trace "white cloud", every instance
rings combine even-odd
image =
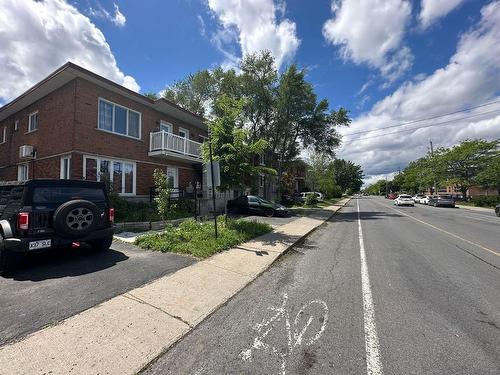
[[[213,39],[219,49],[227,52],[227,45],[236,40],[240,45],[242,55],[258,52],[262,50],[269,50],[275,58],[278,67],[295,56],[296,51],[301,43],[297,36],[295,23],[285,18],[281,14],[285,12],[286,7],[284,1],[279,1],[276,7],[274,0],[255,0],[251,1],[229,0],[208,0],[207,5],[219,21],[221,29],[215,35]],[[239,60],[237,54],[229,51],[229,62]],[[277,14],[282,16],[278,19]]]
[[[425,29],[434,23],[439,19],[445,16],[456,8],[464,2],[464,0],[421,0],[421,10],[419,16],[418,16],[421,27]]]
[[[0,89],[0,100],[9,101],[29,88],[66,62],[71,61],[135,91],[139,91],[140,87],[133,77],[124,74],[119,68],[110,47],[103,34],[89,19],[64,0],[25,1],[11,0],[1,0],[0,5],[0,71],[2,71]]]
[[[413,59],[410,49],[402,46],[405,33],[405,29],[411,18],[411,4],[406,0],[332,0],[331,10],[334,16],[323,24],[323,34],[326,40],[332,44],[340,47],[340,54],[345,61],[350,60],[357,64],[367,64],[380,70],[382,75],[390,81],[395,80],[411,67]]]
[[[500,103],[443,118],[421,122],[395,129],[385,130],[381,132],[374,129],[460,110],[465,108],[500,99],[500,2],[496,1],[482,8],[482,18],[475,27],[461,35],[455,53],[445,67],[438,69],[431,74],[404,83],[394,92],[374,105],[368,113],[354,119],[350,129],[342,130],[344,134],[351,132],[373,130],[369,133],[346,137],[345,144],[339,153],[340,156],[354,161],[362,165],[367,177],[386,174],[405,167],[409,162],[426,154],[430,138],[434,141],[435,147],[449,147],[467,138],[483,138],[487,139],[500,138]],[[376,135],[446,121],[450,123],[397,134],[388,134],[383,137],[372,138]],[[470,115],[483,114],[472,119]],[[484,114],[494,110],[498,112]]]
[[[117,4],[116,3],[114,4],[115,12],[111,20],[115,25],[120,27],[124,27],[126,23],[126,17],[121,13]]]

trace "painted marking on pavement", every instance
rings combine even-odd
[[[426,225],[444,233],[448,235],[461,240],[469,244],[477,247],[494,255],[499,256],[500,256],[500,253],[499,253],[484,246],[474,242],[466,239],[455,234],[433,225],[429,223],[419,219],[402,211],[380,203],[377,203],[389,208],[395,211],[416,221],[422,224]]]
[[[287,309],[288,295],[284,293],[282,305],[278,307],[269,307],[267,309],[276,313],[269,319],[257,324],[252,328],[260,334],[254,340],[251,347],[240,352],[240,358],[244,361],[252,361],[252,351],[259,350],[267,351],[279,357],[281,361],[281,374],[286,375],[286,360],[292,353],[295,349],[303,344],[310,346],[320,338],[325,330],[328,320],[328,308],[326,303],[321,300],[313,300],[303,305],[293,321],[293,326],[290,320],[290,315]],[[282,351],[274,346],[265,342],[266,337],[270,334],[274,327],[275,323],[280,323],[284,324],[287,340],[287,349]],[[318,320],[321,324],[319,330],[314,335],[304,340],[304,336],[315,319],[313,308],[316,304],[316,309],[321,310],[322,314]],[[299,331],[299,323],[304,316],[308,319]],[[309,315],[305,314],[309,311]]]
[[[357,200],[358,225],[359,235],[360,254],[361,264],[361,278],[362,284],[363,306],[365,341],[367,375],[383,375],[383,369],[380,357],[379,343],[376,326],[375,318],[375,314],[368,270],[364,245],[359,204],[359,200]]]

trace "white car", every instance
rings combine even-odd
[[[401,194],[394,200],[394,204],[397,206],[401,206],[405,205],[414,206],[414,202],[415,203],[412,197],[413,196]]]
[[[430,196],[427,195],[425,196],[424,197],[420,199],[420,203],[423,204],[428,205],[429,203]]]
[[[301,201],[304,202],[305,202],[306,198],[308,194],[315,194],[317,198],[318,202],[320,202],[324,200],[324,197],[322,193],[318,192],[302,192],[300,198]]]
[[[422,203],[421,200],[426,197],[424,196],[426,195],[420,194],[416,194],[413,198],[415,203]]]

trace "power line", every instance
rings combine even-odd
[[[344,134],[344,136],[348,136],[367,133],[392,128],[408,125],[420,122],[425,121],[431,120],[456,114],[469,111],[475,109],[484,107],[495,104],[500,103],[500,100],[484,103],[480,105],[470,107],[460,110],[430,117],[414,120],[406,122],[385,127],[355,132]]]
[[[485,115],[495,113],[500,113],[500,109],[497,110],[480,113],[464,117],[449,120],[438,123],[416,127],[380,134],[367,137],[363,137],[354,139],[345,143],[352,143],[356,141],[375,138],[382,137],[388,135],[406,132],[442,125],[448,124],[452,122],[455,122]]]

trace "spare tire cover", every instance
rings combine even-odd
[[[53,219],[54,227],[57,233],[63,237],[70,238],[77,238],[86,236],[95,229],[99,216],[99,208],[93,203],[86,200],[71,200],[61,205],[55,210]]]

